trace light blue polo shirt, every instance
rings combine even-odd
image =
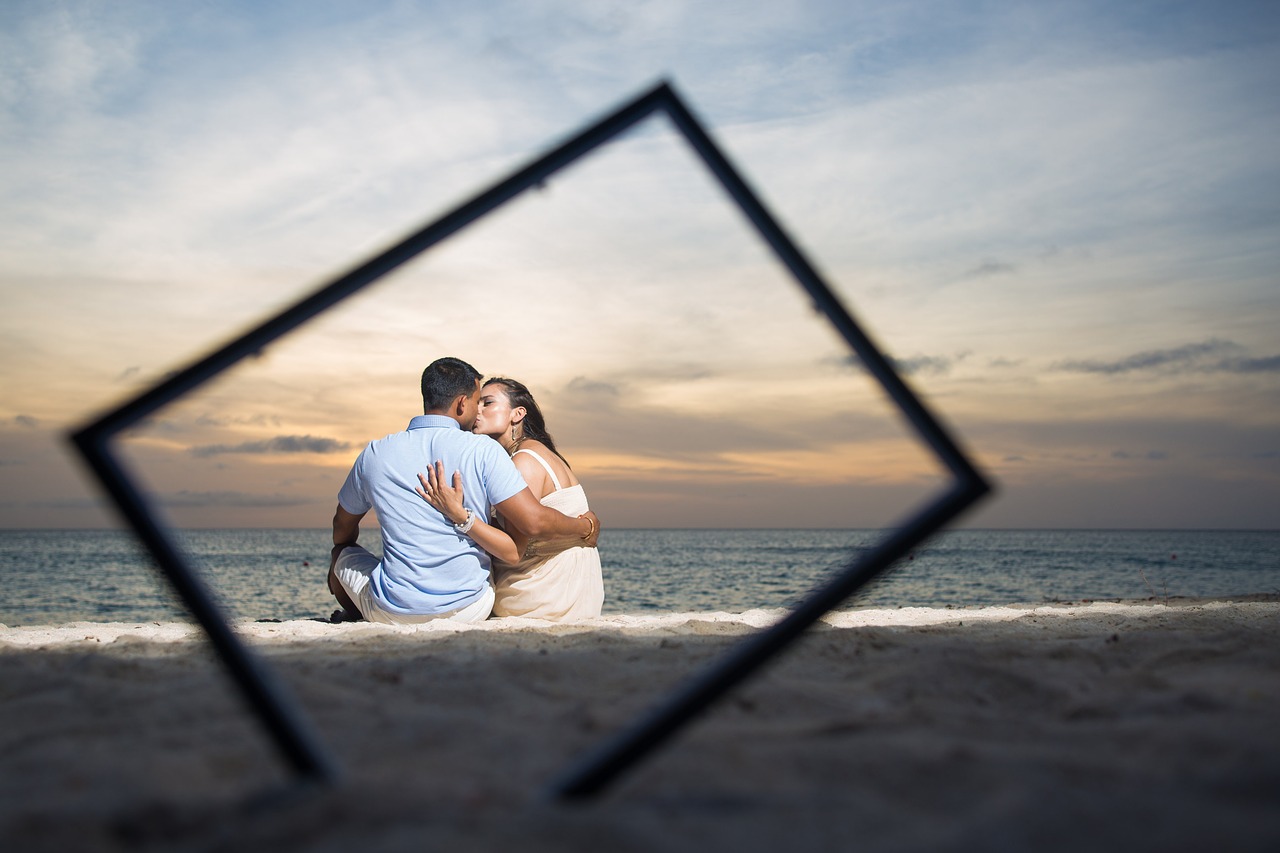
[[[427,615],[462,608],[479,599],[489,581],[490,557],[467,536],[456,533],[450,521],[415,492],[420,485],[417,476],[440,459],[448,476],[461,471],[465,505],[484,519],[489,519],[491,507],[519,493],[527,485],[498,441],[462,430],[455,420],[438,414],[413,417],[406,430],[371,442],[359,455],[337,497],[342,507],[355,515],[375,509],[383,539],[383,558],[370,577],[371,596],[384,611],[405,615]]]

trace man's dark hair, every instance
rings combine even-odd
[[[473,366],[457,358],[445,357],[433,362],[424,369],[421,380],[421,388],[424,412],[438,412],[447,408],[453,400],[459,396],[469,396],[475,392],[477,382],[483,377]]]

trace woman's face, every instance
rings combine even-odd
[[[508,432],[515,416],[505,389],[499,384],[491,384],[483,387],[480,394],[478,412],[472,432],[479,435],[498,436]]]

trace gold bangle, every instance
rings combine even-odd
[[[593,519],[590,516],[584,515],[579,517],[584,518],[589,522],[589,528],[588,533],[581,537],[584,541],[590,539],[596,530],[596,525]]]

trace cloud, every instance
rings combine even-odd
[[[571,395],[592,399],[598,399],[602,397],[611,398],[616,398],[620,396],[620,389],[616,384],[600,381],[592,380],[579,376],[571,380],[566,387],[566,391]]]
[[[1205,342],[1185,345],[1169,349],[1144,351],[1113,361],[1083,360],[1065,360],[1054,365],[1054,369],[1065,371],[1101,374],[1120,374],[1143,370],[1190,367],[1203,363],[1206,358],[1221,355],[1226,352],[1238,352],[1241,347],[1228,341],[1214,339]]]
[[[917,355],[912,357],[901,359],[895,358],[891,359],[897,370],[905,375],[925,374],[940,375],[948,373],[955,362],[960,359],[946,356]]]
[[[1050,368],[1058,371],[1106,375],[1118,375],[1143,371],[1156,371],[1168,373],[1226,373],[1245,374],[1269,372],[1280,372],[1280,355],[1258,358],[1250,357],[1243,346],[1228,340],[1212,339],[1207,341],[1166,349],[1144,351],[1112,361],[1092,360],[1064,360],[1056,363]]]
[[[1171,459],[1171,454],[1166,451],[1158,450],[1152,450],[1141,453],[1134,453],[1129,451],[1117,450],[1111,454],[1112,458],[1118,460],[1132,460],[1165,461]]]
[[[276,494],[267,495],[246,493],[237,491],[209,491],[199,492],[183,490],[158,496],[159,503],[169,508],[194,508],[217,507],[252,508],[303,506],[318,503],[316,498],[291,496]]]
[[[1218,369],[1226,372],[1246,374],[1251,373],[1263,373],[1280,372],[1280,355],[1260,358],[1243,358],[1225,359],[1217,365]]]
[[[975,278],[982,278],[1013,273],[1017,271],[1017,265],[992,259],[987,259],[977,266],[965,272],[961,277],[966,279]]]
[[[213,427],[220,428],[232,425],[246,425],[259,427],[274,426],[280,426],[283,420],[277,415],[257,414],[245,416],[231,417],[216,416],[206,413],[198,416],[194,422],[197,427]]]
[[[942,375],[949,373],[952,368],[969,357],[972,352],[965,351],[950,355],[938,355],[920,354],[904,358],[889,357],[890,362],[899,373],[906,376],[919,374]],[[851,366],[857,369],[862,369],[862,360],[855,354],[831,356],[820,359],[820,364],[825,367],[836,366]]]
[[[971,355],[971,351],[964,351],[951,355],[938,355],[920,354],[904,358],[889,357],[890,361],[899,373],[906,376],[921,374],[926,375],[944,375],[950,372],[952,368],[964,361]],[[849,361],[857,365],[861,363],[857,356],[849,356]]]
[[[105,503],[97,497],[77,497],[42,499],[23,502],[13,501],[6,501],[3,505],[10,508],[17,508],[21,507],[45,510],[58,510],[81,511],[95,509],[101,509]]]
[[[734,386],[708,391],[702,405],[691,408],[646,405],[643,393],[631,391],[640,383],[633,380],[620,383],[604,383],[598,397],[563,392],[551,395],[543,405],[549,428],[562,449],[571,457],[584,451],[611,456],[618,453],[684,465],[734,467],[742,463],[726,463],[727,459],[755,454],[819,453],[831,442],[890,441],[903,437],[903,427],[892,414],[872,407],[863,412],[800,397],[787,404],[762,405],[762,397],[751,397],[751,386]]]
[[[601,413],[611,412],[620,406],[626,407],[626,384],[622,382],[592,380],[579,376],[571,380],[561,390],[552,392],[547,395],[549,399],[542,402],[543,407],[550,401],[572,411],[595,411],[598,417]]]
[[[259,455],[309,453],[329,453],[347,450],[354,446],[349,442],[330,438],[305,435],[303,436],[279,436],[259,441],[246,442],[234,445],[220,444],[193,447],[190,452],[195,456],[204,457],[226,454],[248,454]]]

